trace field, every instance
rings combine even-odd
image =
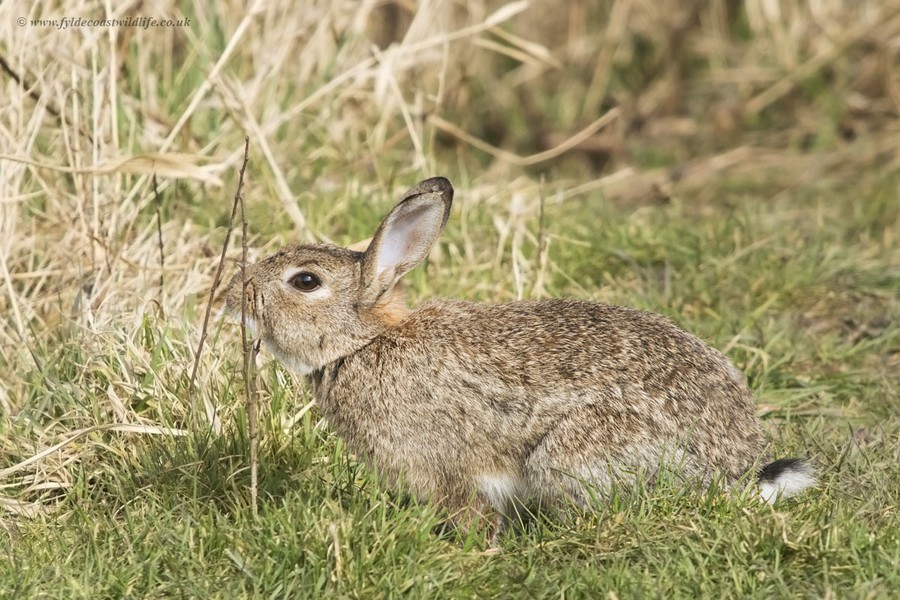
[[[900,41],[900,2],[619,1],[291,2],[107,2],[0,3],[0,598],[311,598],[315,597],[510,598],[889,598],[900,591]],[[242,252],[241,226],[227,232],[247,137],[250,153],[243,187],[250,261],[294,240],[323,240],[348,245],[368,237],[402,192],[424,177],[447,175],[457,188],[454,208],[437,250],[406,279],[413,304],[435,295],[488,302],[555,297],[590,299],[660,312],[723,351],[746,373],[777,456],[812,456],[821,477],[817,489],[771,507],[749,498],[669,485],[622,492],[576,522],[539,519],[489,545],[483,533],[440,534],[441,514],[385,486],[352,457],[317,412],[304,382],[262,352],[256,382],[259,403],[258,512],[253,510],[240,326],[222,315],[223,289],[214,287],[224,243],[224,278],[236,273]],[[132,19],[113,27],[93,19]]]

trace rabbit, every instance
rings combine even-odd
[[[620,481],[632,481],[638,472],[652,477],[668,464],[686,478],[708,483],[718,476],[730,487],[752,477],[763,501],[796,494],[816,483],[808,459],[780,459],[758,468],[767,455],[767,442],[756,417],[753,398],[744,375],[724,355],[661,315],[613,305],[561,299],[485,304],[443,299],[430,300],[414,310],[407,309],[398,281],[426,257],[448,221],[454,190],[447,178],[434,177],[411,188],[380,224],[365,252],[326,244],[292,244],[247,269],[246,321],[255,337],[287,368],[306,377],[323,416],[353,452],[391,482],[446,511],[451,523],[467,529],[482,523],[500,529],[515,505],[586,507]],[[227,312],[241,316],[243,274],[234,275],[227,293]]]

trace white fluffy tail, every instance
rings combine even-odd
[[[809,462],[804,459],[790,458],[792,459],[779,459],[761,468],[758,474],[760,498],[771,505],[780,497],[789,497],[797,494],[815,485],[816,481],[814,470]]]

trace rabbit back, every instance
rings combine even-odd
[[[541,496],[553,483],[550,473],[562,470],[604,484],[610,467],[655,472],[666,455],[680,464],[684,472],[704,476],[718,471],[733,480],[743,476],[764,453],[765,443],[744,376],[723,355],[662,316],[623,307],[577,301],[551,300],[490,305],[441,300],[427,303],[359,351],[327,366],[313,377],[314,391],[324,414],[352,448],[393,479],[402,478],[427,497],[470,493],[473,487],[518,489],[524,486]]]

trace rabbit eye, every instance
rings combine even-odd
[[[321,286],[321,281],[317,276],[309,272],[301,272],[294,276],[290,281],[291,285],[300,291],[309,292],[316,290]]]

